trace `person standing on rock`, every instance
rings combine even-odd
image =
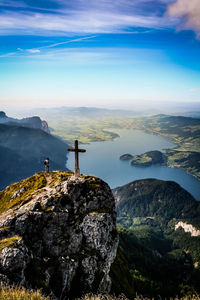
[[[49,172],[49,158],[48,157],[44,160],[45,170],[48,174]]]

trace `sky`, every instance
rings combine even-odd
[[[150,103],[200,103],[200,0],[195,0],[0,0],[0,103],[2,107],[41,107],[64,106],[95,106],[127,108]]]

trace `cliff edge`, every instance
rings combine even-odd
[[[115,257],[118,243],[116,224],[115,202],[111,191],[108,185],[98,178],[84,175],[79,178],[74,178],[70,172],[52,172],[48,174],[42,172],[20,182],[9,186],[0,194],[0,280],[11,283],[15,283],[34,288],[41,288],[46,293],[60,299],[77,297],[88,292],[110,292],[111,282],[109,275],[110,267]]]

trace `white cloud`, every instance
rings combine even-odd
[[[34,53],[32,54],[36,53],[40,53],[40,50],[38,49],[30,49],[26,50],[30,53]]]
[[[80,33],[102,33],[119,32],[123,31],[128,27],[133,27],[160,28],[164,26],[162,18],[158,17],[150,16],[143,16],[124,14],[108,12],[98,12],[94,11],[92,12],[72,11],[67,14],[57,15],[36,13],[32,14],[13,13],[5,14],[1,15],[0,22],[0,33],[18,33],[22,32],[24,34],[51,34],[56,32],[61,34]]]
[[[170,16],[182,18],[183,17],[182,23],[181,27],[185,29],[193,29],[197,34],[200,38],[200,0],[176,0],[176,2],[169,5],[168,9],[168,13]]]
[[[77,39],[72,39],[62,42],[51,44],[37,48],[29,49],[23,49],[18,47],[17,50],[17,52],[7,53],[0,55],[0,57],[18,56],[20,55],[20,56],[24,55],[27,56],[27,52],[33,54],[39,53],[43,50],[50,48],[54,48],[58,46],[67,44],[71,43],[80,42],[82,41],[91,39],[97,37],[95,36],[85,36],[87,37],[75,38]]]
[[[0,12],[0,34],[7,34],[62,35],[85,34],[108,33],[117,33],[126,32],[127,30],[133,30],[134,27],[153,28],[157,28],[170,27],[169,22],[167,17],[162,17],[160,13],[158,13],[157,4],[164,5],[171,2],[171,0],[154,0],[155,4],[150,4],[148,0],[139,0],[135,1],[129,0],[73,0],[53,0],[58,5],[54,9],[49,7],[48,9],[36,7],[33,10],[32,2],[29,0],[29,7],[25,0],[18,3],[25,6],[17,10],[13,10],[5,9]],[[14,3],[17,1],[7,0],[1,0],[6,4]]]
[[[97,36],[89,36],[87,37],[83,37],[79,38],[66,41],[52,44],[41,47],[40,49],[48,48],[52,48],[62,45],[75,42],[78,42],[94,38]]]

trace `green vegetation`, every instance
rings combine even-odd
[[[166,137],[173,141],[177,146],[176,148],[172,149],[166,151],[166,162],[168,166],[182,168],[195,177],[200,180],[200,119],[188,118],[190,117],[174,116],[158,115],[153,117],[139,118],[135,119],[135,128],[143,130],[147,132]]]
[[[146,228],[138,226],[135,230],[120,228],[118,229],[120,241],[117,256],[111,268],[110,274],[113,282],[112,292],[118,295],[123,292],[130,300],[135,294],[142,295],[145,297],[157,299],[168,299],[177,295],[180,297],[186,296],[188,297],[200,293],[199,285],[200,271],[199,269],[194,267],[192,258],[190,253],[180,248],[174,248],[173,241],[164,237],[161,231],[157,232],[147,227]]]
[[[133,156],[131,163],[132,165],[141,166],[149,166],[155,164],[162,164],[164,161],[164,155],[159,151],[151,151],[144,153],[145,154],[137,155]]]
[[[167,165],[171,167],[176,167],[181,168],[185,170],[189,173],[196,177],[196,178],[200,180],[200,152],[195,152],[180,150],[182,149],[178,149],[176,150],[167,150],[166,153],[167,161]]]
[[[188,117],[176,116],[158,115],[150,117],[136,117],[134,113],[119,111],[111,111],[107,110],[103,111],[96,109],[92,111],[88,108],[83,109],[79,108],[73,110],[67,109],[55,113],[55,111],[44,113],[43,111],[43,116],[47,119],[50,126],[56,130],[52,132],[68,141],[72,141],[76,138],[85,143],[98,140],[105,140],[116,137],[114,136],[116,135],[106,131],[105,128],[115,128],[138,129],[151,133],[162,135],[174,141],[182,150],[195,151],[199,152],[200,144],[200,119],[196,119]]]
[[[9,186],[3,191],[0,192],[0,213],[2,213],[15,206],[18,206],[31,199],[32,195],[36,193],[36,191],[41,189],[46,186],[47,181],[46,180],[45,173],[39,173],[18,183],[15,183]]]
[[[111,128],[116,125],[116,120],[120,120],[124,127],[126,122],[124,119],[124,115],[123,111],[120,111],[101,109],[83,107],[75,108],[66,108],[62,108],[42,110],[38,112],[43,118],[47,120],[50,127],[53,128],[52,134],[60,137],[66,141],[72,142],[76,139],[83,143],[88,143],[92,141],[100,141],[111,140],[119,135],[116,134],[106,130],[106,128]]]
[[[77,139],[82,143],[88,143],[92,141],[104,141],[111,140],[117,137],[118,135],[114,133],[104,130],[104,127],[105,129],[107,125],[106,121],[102,127],[102,123],[97,120],[84,118],[74,118],[76,119],[71,118],[70,121],[68,118],[67,122],[61,122],[63,121],[55,122],[50,122],[50,124],[54,129],[55,130],[51,133],[53,134],[60,137],[64,140],[68,142],[73,141]]]
[[[67,179],[73,175],[73,172],[57,171],[52,172],[48,173],[50,174],[49,178],[50,176],[50,181],[49,186],[52,187],[59,183],[59,182],[67,180]]]
[[[116,257],[114,262],[111,266],[110,274],[112,281],[112,288],[111,293],[118,295],[122,293],[124,293],[128,298],[132,299],[135,295],[134,282],[128,262],[125,256],[125,252],[123,248],[120,243],[118,248]]]
[[[0,213],[2,213],[6,211],[11,208],[16,208],[32,199],[32,197],[43,191],[45,187],[49,186],[50,188],[57,184],[58,183],[67,179],[73,175],[73,173],[71,172],[58,171],[54,171],[49,173],[43,172],[36,174],[31,177],[17,183],[15,183],[9,186],[4,190],[0,192]],[[5,230],[5,228],[0,228],[0,230]]]
[[[45,192],[46,188],[53,188],[57,184],[70,178],[74,173],[70,172],[62,171],[54,171],[49,173],[43,172],[36,174],[31,177],[17,183],[15,183],[9,186],[4,190],[0,192],[0,214],[10,209],[17,209],[22,205],[29,201],[34,197],[43,192]],[[101,186],[102,181],[96,177],[92,176],[84,175],[80,175],[85,178],[88,185],[91,190],[95,190]],[[1,232],[7,229],[4,227],[0,227]],[[108,211],[101,210],[97,213],[106,212],[110,212]]]
[[[14,236],[12,237],[6,238],[2,240],[0,240],[0,254],[5,247],[12,248],[16,247],[19,248],[19,244],[18,243],[21,239],[22,238],[18,236]]]
[[[130,294],[135,292],[142,295],[150,298],[159,299],[160,296],[168,299],[177,295],[180,297],[185,296],[189,297],[196,293],[200,293],[199,283],[200,277],[200,236],[191,236],[191,233],[186,232],[181,228],[175,230],[175,225],[180,221],[190,224],[198,230],[200,226],[199,218],[200,212],[200,203],[184,190],[177,183],[151,179],[139,180],[113,190],[114,196],[118,199],[117,204],[117,219],[120,242],[119,245],[121,253],[123,253],[123,261],[117,253],[117,257],[112,267],[114,271],[114,280],[119,276],[119,268],[114,264],[119,260],[121,265],[128,270],[127,274],[128,282],[133,282],[131,289],[123,275],[124,285],[120,287],[122,292],[130,299]],[[118,289],[112,291],[118,294]]]
[[[150,157],[146,154],[141,154],[143,155],[138,155],[134,156],[131,162],[132,165],[134,165],[147,166],[152,164],[152,158]]]

